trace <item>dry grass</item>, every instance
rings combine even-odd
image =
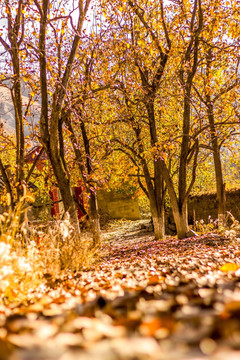
[[[96,250],[92,246],[90,234],[81,234],[80,237],[75,234],[68,217],[65,220],[48,222],[47,224],[32,228],[31,232],[41,252],[46,271],[53,274],[60,271],[65,270],[78,271],[89,267],[96,255]]]
[[[44,275],[47,273],[53,277],[57,277],[61,271],[77,271],[88,268],[96,257],[96,249],[91,248],[92,242],[89,235],[80,238],[76,236],[71,225],[68,217],[62,221],[53,221],[40,226],[28,225],[25,215],[29,198],[24,196],[14,210],[0,216],[0,302],[23,301],[31,298],[32,294],[44,283]]]

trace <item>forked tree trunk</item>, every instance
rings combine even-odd
[[[86,161],[86,169],[84,163],[84,158],[78,145],[78,141],[76,136],[70,119],[67,113],[64,120],[67,125],[68,129],[70,133],[70,137],[75,154],[83,180],[84,180],[86,188],[88,188],[88,184],[86,180],[85,171],[87,171],[90,176],[92,172],[90,156],[90,146],[88,136],[83,122],[81,125],[81,130],[84,144]],[[100,221],[97,204],[97,198],[95,193],[91,190],[89,190],[89,214],[91,230],[92,232],[93,246],[96,246],[100,244]]]
[[[73,194],[70,185],[69,181],[60,165],[59,167],[59,162],[52,159],[52,162],[51,162],[58,185],[61,195],[64,207],[65,212],[69,213],[71,225],[72,225],[76,233],[76,234],[80,234],[80,230],[77,212]]]
[[[161,169],[168,191],[171,203],[175,224],[176,226],[178,239],[182,239],[186,237],[188,232],[188,213],[187,200],[186,196],[183,202],[182,207],[179,206],[179,204],[174,187],[174,185],[168,169],[163,159],[161,162]]]
[[[170,195],[171,191],[170,190],[169,195],[171,200],[173,215],[176,227],[178,240],[179,239],[182,239],[186,237],[189,230],[188,225],[188,212],[187,201],[185,201],[183,205],[181,211],[180,209],[177,200],[176,196]]]
[[[50,144],[49,155],[56,180],[60,191],[64,206],[65,212],[68,212],[70,216],[70,221],[76,232],[76,234],[80,234],[80,230],[77,212],[76,206],[73,195],[68,174],[64,166],[64,162],[60,155],[60,150],[59,152],[58,144],[60,143],[59,139],[58,120],[58,112],[55,113],[54,106],[52,112],[52,118],[50,130],[51,131]],[[56,121],[54,121],[54,116],[56,115]]]

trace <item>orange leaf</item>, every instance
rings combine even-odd
[[[142,334],[148,336],[153,336],[156,332],[162,325],[162,323],[160,319],[159,318],[155,318],[149,321],[145,322],[144,322],[141,324],[139,329],[141,333]]]
[[[160,282],[162,282],[164,278],[162,277],[157,276],[159,275],[153,275],[149,278],[148,283],[148,285],[152,285],[157,284]]]

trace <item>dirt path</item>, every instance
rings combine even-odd
[[[37,302],[12,309],[0,308],[0,360],[126,360],[146,359],[151,360],[201,360],[205,359],[218,360],[240,360],[240,243],[236,240],[232,241],[213,234],[179,241],[175,238],[168,237],[165,241],[155,241],[152,233],[143,228],[143,222],[124,222],[103,233],[103,246],[99,251],[101,260],[90,270],[71,276],[67,275],[50,282],[45,294]]]

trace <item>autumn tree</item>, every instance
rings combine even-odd
[[[94,19],[93,20],[91,26],[81,43],[81,50],[78,50],[73,70],[73,75],[69,87],[69,91],[68,98],[65,103],[62,120],[68,131],[64,133],[70,137],[75,157],[74,161],[78,168],[85,190],[87,193],[88,213],[93,237],[93,242],[96,246],[100,241],[100,227],[97,203],[97,191],[104,181],[102,177],[103,158],[106,157],[105,145],[106,141],[106,122],[101,113],[102,104],[106,99],[105,91],[111,88],[115,74],[108,71],[109,63],[109,39],[106,34],[106,30],[93,25]]]
[[[72,95],[71,96],[71,104],[66,111],[64,115],[63,120],[66,125],[75,155],[75,161],[78,167],[86,191],[88,195],[88,203],[89,215],[93,237],[94,246],[100,243],[100,225],[97,201],[97,190],[101,184],[101,180],[97,174],[97,167],[99,168],[101,157],[100,139],[98,138],[104,136],[99,133],[104,132],[104,126],[101,122],[101,116],[97,111],[95,120],[94,109],[96,107],[95,94],[106,89],[110,85],[92,87],[94,82],[93,75],[93,68],[94,56],[81,59],[81,63],[76,70],[76,75],[75,80],[71,82]],[[96,53],[92,52],[92,55]]]
[[[1,67],[0,85],[6,89],[6,93],[10,98],[10,102],[12,101],[14,111],[15,123],[15,137],[1,129],[1,139],[4,145],[5,151],[14,147],[15,149],[15,160],[11,170],[15,172],[15,177],[14,181],[11,180],[9,174],[6,170],[6,166],[10,166],[6,162],[6,157],[0,159],[0,172],[4,180],[5,186],[7,191],[10,195],[11,201],[11,207],[14,208],[15,204],[23,194],[23,184],[28,185],[30,178],[35,167],[36,163],[32,167],[29,173],[25,167],[25,157],[27,148],[30,142],[26,140],[24,126],[26,126],[32,111],[33,101],[33,90],[36,86],[35,81],[27,81],[31,76],[28,72],[31,62],[27,57],[26,44],[29,38],[27,29],[29,25],[26,13],[29,2],[21,0],[15,1],[6,0],[2,2],[0,6],[1,20],[0,42],[5,60]],[[28,90],[27,104],[23,99],[23,87]],[[16,186],[16,198],[14,189]],[[33,141],[34,135],[31,139]]]
[[[210,149],[213,155],[215,177],[216,181],[217,204],[218,210],[218,221],[223,224],[226,211],[225,204],[226,202],[224,177],[221,158],[221,148],[226,141],[236,133],[237,120],[234,109],[235,97],[235,90],[239,83],[239,57],[235,57],[239,49],[237,42],[239,36],[239,32],[236,27],[236,23],[237,9],[234,1],[226,7],[216,1],[204,7],[206,20],[205,28],[203,33],[201,49],[201,63],[198,73],[198,78],[194,85],[194,89],[201,103],[204,107],[208,123],[203,123],[203,130],[209,134],[210,142]]]
[[[158,142],[158,137],[157,122],[155,110],[155,105],[164,70],[166,66],[168,58],[168,54],[171,48],[171,43],[166,26],[163,3],[160,3],[160,9],[155,9],[155,16],[159,18],[159,32],[152,29],[148,23],[150,14],[149,9],[146,10],[148,19],[146,21],[140,8],[131,2],[127,2],[118,7],[113,3],[113,11],[115,14],[115,21],[119,27],[119,32],[124,31],[120,36],[120,41],[116,40],[117,45],[115,53],[118,62],[120,62],[120,57],[124,56],[125,60],[124,73],[119,74],[115,89],[120,95],[118,107],[125,107],[125,114],[119,108],[117,116],[119,122],[123,124],[128,122],[133,134],[132,140],[128,141],[129,135],[121,140],[117,135],[113,141],[122,146],[122,151],[129,155],[135,166],[141,167],[145,182],[146,188],[140,180],[140,185],[144,190],[148,196],[153,220],[155,237],[158,239],[164,237],[164,194],[163,179],[161,169],[161,159],[157,157],[153,154],[149,163],[146,157],[143,129],[148,132],[147,136],[153,149]],[[152,56],[143,48],[149,46],[152,52]],[[124,19],[125,23],[121,24],[121,15]],[[147,129],[143,124],[146,117]],[[135,71],[137,78],[133,79]],[[145,43],[143,38],[147,38]],[[139,114],[142,110],[142,116]],[[162,32],[160,36],[160,29]]]
[[[34,4],[37,11],[37,17],[40,23],[39,30],[39,39],[38,43],[40,76],[41,88],[41,108],[40,127],[41,141],[49,157],[61,194],[64,206],[66,212],[69,212],[71,221],[78,233],[79,231],[79,226],[74,198],[71,189],[70,178],[64,157],[60,144],[61,143],[62,111],[64,103],[68,93],[68,87],[74,61],[79,45],[84,22],[90,4],[90,0],[83,1],[81,0],[77,3],[77,9],[71,9],[78,13],[77,18],[77,25],[74,26],[70,9],[68,17],[66,16],[64,6],[68,9],[68,3],[63,3],[51,2],[47,0],[40,1],[34,0]],[[57,62],[56,70],[52,65],[49,60],[51,57],[50,47],[51,43],[48,33],[52,29],[58,35],[57,52],[56,56]],[[72,25],[72,36],[69,38],[63,36],[65,29],[71,23]],[[64,48],[63,42],[69,41]],[[51,74],[50,83],[48,79]]]
[[[12,68],[11,79],[13,84],[11,90],[11,94],[14,108],[16,127],[16,178],[18,201],[22,193],[22,185],[24,178],[24,122],[23,109],[21,85],[21,48],[24,38],[24,30],[25,20],[24,10],[26,3],[22,0],[15,1],[13,5],[7,0],[1,5],[1,15],[7,21],[6,30],[0,37],[0,42],[4,48],[11,60],[10,67]],[[7,175],[2,166],[1,167],[1,172],[5,180],[7,187],[9,187],[9,181],[7,181]]]
[[[138,150],[142,155],[142,169],[151,206],[157,238],[163,237],[163,220],[157,224],[156,218],[163,219],[162,213],[163,203],[163,179],[166,184],[170,198],[179,238],[183,238],[188,233],[188,224],[187,201],[195,180],[195,173],[197,164],[198,146],[197,138],[193,139],[190,134],[192,85],[198,66],[199,40],[203,24],[202,8],[201,1],[196,1],[192,4],[171,4],[166,6],[163,2],[154,5],[151,1],[144,5],[140,2],[133,2],[129,1],[118,7],[113,7],[118,15],[115,20],[111,14],[111,21],[116,23],[121,28],[123,22],[119,16],[119,10],[128,17],[127,24],[124,29],[126,46],[131,53],[130,57],[126,58],[127,68],[125,76],[128,82],[134,84],[137,80],[135,98],[131,95],[131,91],[127,92],[128,99],[126,96],[126,89],[121,89],[121,79],[119,89],[125,93],[125,100],[132,109],[135,104],[143,109],[144,119],[147,125],[150,143],[148,147],[152,158],[152,171],[148,166],[149,162],[144,157],[146,152],[143,148]],[[180,95],[182,106],[181,124],[182,130],[174,135],[181,138],[180,146],[180,153],[178,159],[178,193],[175,188],[165,149],[161,128],[166,120],[166,113],[162,117],[161,106],[162,101],[166,94],[164,86],[172,87],[173,82],[180,88]],[[142,133],[142,128],[134,116],[129,116],[130,123],[134,130],[138,145],[142,147],[147,138]],[[187,177],[189,165],[193,166],[191,180],[187,182]],[[178,84],[173,80],[176,75],[179,80]],[[136,71],[140,79],[136,80]],[[169,110],[172,103],[167,103]]]

